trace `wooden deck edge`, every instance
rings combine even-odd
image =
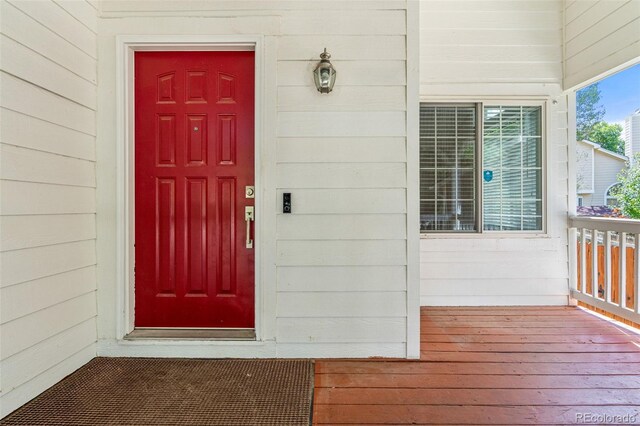
[[[620,316],[610,313],[605,310],[583,302],[578,300],[578,306],[582,307],[589,310],[617,321],[629,326],[636,328],[640,333],[640,324],[629,320]]]

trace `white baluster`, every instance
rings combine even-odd
[[[626,261],[627,233],[623,232],[619,232],[619,275],[620,295],[619,304],[621,308],[626,308]]]

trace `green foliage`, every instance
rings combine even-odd
[[[640,219],[640,152],[634,156],[634,164],[622,170],[622,171],[618,176],[619,185],[612,190],[614,196],[616,196],[620,207],[624,215],[636,219]]]
[[[606,112],[604,106],[599,104],[601,95],[597,82],[577,92],[576,99],[576,128],[577,140],[589,140],[589,137],[595,124],[602,121]]]
[[[595,124],[587,138],[589,141],[600,144],[605,149],[624,155],[624,141],[621,136],[623,129],[622,125],[609,123],[602,121]]]

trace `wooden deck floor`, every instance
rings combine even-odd
[[[566,307],[511,307],[507,308],[423,308],[421,318],[421,361],[379,361],[373,360],[349,361],[316,361],[314,424],[567,424],[640,423],[640,336],[575,308]],[[606,417],[588,421],[589,416],[616,416],[632,416],[624,418]]]

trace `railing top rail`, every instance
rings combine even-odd
[[[633,233],[640,233],[640,220],[634,219],[611,218],[601,217],[575,216],[569,218],[569,226],[575,228],[596,229],[602,231],[609,231]]]

